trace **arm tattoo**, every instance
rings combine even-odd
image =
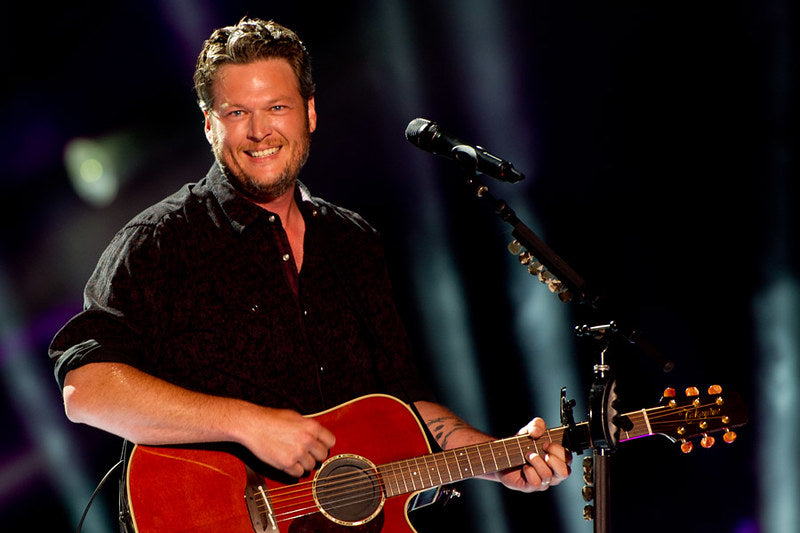
[[[445,416],[426,421],[426,424],[442,449],[447,449],[448,440],[452,434],[459,430],[465,429],[469,427],[463,420],[455,416]]]

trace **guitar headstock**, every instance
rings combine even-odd
[[[688,387],[681,398],[674,388],[665,389],[661,402],[661,407],[652,409],[649,418],[652,433],[664,435],[674,442],[681,442],[681,450],[685,453],[691,452],[694,446],[689,439],[700,436],[701,447],[708,448],[712,447],[716,440],[711,433],[723,432],[722,440],[729,444],[736,440],[737,435],[732,429],[744,425],[747,421],[747,410],[740,396],[734,392],[723,392],[720,385],[712,385],[703,393],[696,387]]]

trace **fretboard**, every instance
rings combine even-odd
[[[546,442],[563,443],[564,427],[549,429],[543,436],[535,440],[526,435],[462,447],[427,455],[380,465],[378,470],[383,482],[386,496],[390,497],[434,487],[522,465],[531,453],[541,453],[541,446]]]
[[[430,488],[523,465],[532,453],[541,453],[542,445],[547,442],[554,442],[565,445],[566,426],[548,429],[541,437],[534,439],[527,435],[510,437],[505,439],[462,447],[431,454],[384,464],[377,467],[383,483],[386,497],[390,497]],[[621,441],[654,434],[649,423],[647,409],[624,414],[633,424],[632,429],[622,432],[620,436]],[[576,423],[576,431],[570,437],[580,439],[580,448],[590,447],[589,422]]]

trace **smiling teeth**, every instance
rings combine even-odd
[[[265,157],[272,155],[278,152],[281,146],[272,147],[259,151],[253,151],[249,152],[251,156],[256,158]]]

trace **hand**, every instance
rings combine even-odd
[[[558,443],[545,442],[541,447],[542,453],[538,454],[534,453],[527,457],[527,463],[521,467],[507,470],[498,473],[498,478],[506,487],[524,492],[543,491],[560,483],[568,477],[571,471],[570,466],[572,459],[571,453]],[[529,434],[533,438],[537,438],[543,435],[547,427],[543,419],[535,418],[520,430],[519,434]]]
[[[250,422],[248,435],[241,443],[248,447],[259,459],[292,476],[299,477],[313,469],[318,462],[324,461],[335,442],[334,435],[314,419],[305,417],[294,411],[282,409],[261,408],[260,415]]]

